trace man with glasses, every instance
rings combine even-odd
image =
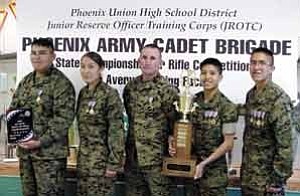
[[[73,85],[63,73],[54,67],[52,62],[55,58],[54,46],[50,39],[42,38],[32,41],[31,50],[30,58],[34,71],[25,76],[19,84],[13,96],[10,109],[25,108],[31,108],[33,115],[33,127],[34,135],[33,139],[18,144],[18,152],[21,181],[22,181],[23,196],[64,196],[64,177],[66,169],[66,160],[68,153],[68,129],[73,122],[75,102],[75,91]]]
[[[258,48],[253,50],[250,60],[250,74],[256,85],[247,93],[245,107],[246,111],[245,122],[245,127],[243,141],[243,153],[241,173],[242,196],[276,196],[284,195],[284,191],[283,186],[292,173],[292,165],[291,132],[292,134],[291,113],[292,105],[289,96],[277,85],[271,81],[272,72],[276,69],[273,64],[274,60],[273,53],[269,50],[265,48]]]

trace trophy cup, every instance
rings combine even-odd
[[[162,174],[169,176],[186,177],[190,178],[194,177],[195,172],[196,168],[196,159],[192,159],[191,156],[192,132],[192,123],[187,119],[187,115],[195,110],[196,105],[191,105],[192,100],[192,96],[189,92],[189,84],[184,89],[182,93],[180,93],[180,100],[179,107],[177,102],[174,103],[177,111],[182,113],[183,117],[179,121],[175,123],[174,130],[174,141],[172,145],[176,150],[176,154],[172,157],[164,157],[163,162]]]

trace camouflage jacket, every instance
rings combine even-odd
[[[75,104],[75,91],[73,85],[65,75],[60,71],[52,66],[51,66],[43,78],[37,78],[35,72],[30,73],[22,79],[15,92],[10,105],[10,108],[31,108],[33,112],[33,130],[36,138],[38,138],[41,142],[41,146],[39,149],[30,151],[18,147],[18,157],[25,159],[30,155],[34,159],[53,159],[66,158],[68,154],[68,130],[72,123],[74,118]]]
[[[89,90],[87,85],[80,90],[77,107],[77,118],[80,140],[78,160],[78,171],[80,175],[102,175],[106,168],[114,170],[118,170],[123,167],[124,147],[124,143],[123,114],[123,108],[122,103],[117,91],[103,82],[99,82],[94,90]]]
[[[223,124],[228,123],[233,123],[237,122],[238,118],[237,106],[234,104],[225,96],[219,91],[218,91],[212,100],[207,103],[204,102],[204,93],[200,92],[196,94],[193,100],[193,105],[197,104],[195,111],[191,113],[191,120],[193,124],[193,154],[195,154],[198,160],[198,161],[202,161],[208,157],[222,144],[224,140],[223,135]],[[204,175],[201,179],[202,186],[209,187],[219,187],[227,185],[227,168],[225,155],[211,163],[206,166],[205,170]],[[233,134],[235,130],[230,130]]]
[[[128,135],[126,145],[127,161],[129,161],[129,165],[138,163],[139,166],[150,166],[155,165],[160,166],[162,163],[162,157],[167,154],[167,139],[169,134],[172,134],[172,130],[175,119],[175,112],[174,101],[178,99],[176,90],[164,79],[160,76],[155,77],[152,81],[143,81],[141,76],[140,76],[129,82],[124,89],[123,96],[125,108],[128,116],[129,126]]]
[[[286,179],[292,174],[292,160],[291,133],[292,129],[291,120],[291,102],[289,96],[277,85],[270,81],[266,85],[263,90],[256,95],[254,86],[247,94],[245,108],[246,108],[245,127],[243,141],[243,154],[241,171],[242,185],[250,187],[256,190],[263,191],[266,185],[275,184],[280,184],[285,183]]]

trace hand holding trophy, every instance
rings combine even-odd
[[[174,103],[176,110],[182,114],[182,119],[176,122],[174,128],[173,141],[169,141],[169,143],[175,150],[175,152],[171,153],[172,157],[165,157],[163,161],[163,167],[162,174],[169,176],[187,177],[191,178],[194,177],[196,165],[196,160],[191,158],[192,131],[192,123],[188,119],[188,114],[194,111],[197,106],[191,104],[193,97],[189,91],[190,84],[187,84],[184,88],[182,84],[183,90],[179,95],[180,99],[180,103],[176,102]],[[188,71],[188,81],[192,80],[191,76],[192,71]]]

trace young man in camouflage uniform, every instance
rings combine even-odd
[[[283,186],[291,175],[292,171],[292,162],[291,135],[292,131],[291,118],[291,102],[289,96],[278,86],[271,81],[271,76],[274,69],[273,61],[274,63],[273,53],[269,50],[265,48],[257,48],[252,53],[250,61],[250,73],[255,85],[247,94],[245,108],[246,109],[245,124],[243,153],[241,173],[242,196],[261,196],[284,195]]]
[[[177,97],[177,91],[160,75],[159,70],[162,61],[160,48],[153,44],[148,44],[140,52],[139,62],[142,74],[126,85],[123,95],[125,108],[128,115],[129,123],[129,130],[126,145],[126,168],[129,186],[129,195],[151,196],[168,195],[168,188],[169,181],[168,177],[162,176],[161,173],[162,160],[163,156],[167,154],[167,142],[168,136],[171,132],[174,121],[174,116],[175,112],[173,104]]]
[[[64,177],[66,169],[66,160],[68,153],[68,129],[73,122],[75,101],[75,92],[73,86],[66,76],[60,71],[54,67],[52,63],[55,58],[54,48],[51,40],[43,38],[41,38],[32,42],[30,58],[34,71],[25,76],[20,83],[13,97],[10,108],[31,108],[33,113],[33,122],[34,138],[28,141],[18,144],[18,155],[20,159],[20,171],[23,193],[24,196],[55,196],[64,195]]]
[[[192,101],[192,104],[194,108],[190,115],[190,119],[193,124],[193,141],[192,154],[197,160],[196,170],[194,176],[195,181],[186,180],[185,184],[186,184],[187,195],[200,196],[226,196],[226,188],[228,183],[227,174],[226,153],[233,149],[234,138],[238,116],[237,106],[224,95],[219,88],[219,85],[223,78],[221,62],[215,58],[207,58],[201,62],[200,67],[201,72],[200,77],[203,86],[203,90],[195,94]],[[176,155],[176,149],[170,144],[169,152],[171,156]]]

